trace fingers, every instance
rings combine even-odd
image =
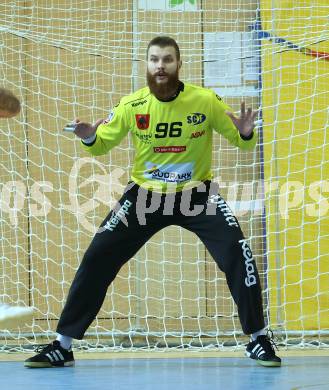
[[[241,102],[241,118],[246,117],[249,119],[249,118],[253,121],[255,120],[258,114],[258,110],[253,111],[251,107],[249,107],[247,108],[247,112],[246,114],[245,105],[245,101]]]
[[[237,128],[239,120],[232,112],[226,112],[225,111],[226,115],[228,115],[233,123]]]
[[[79,133],[79,132],[83,131],[85,126],[85,124],[84,123],[79,121],[79,122],[76,123],[74,128],[74,132],[77,136]]]
[[[229,116],[235,125],[238,127],[243,123],[254,123],[258,115],[259,111],[257,110],[253,111],[251,107],[248,107],[246,111],[246,106],[244,101],[242,101],[241,104],[241,111],[240,116],[238,119],[232,112],[226,111],[225,114]]]
[[[231,112],[227,111],[225,111],[226,116],[227,115],[232,119],[236,119],[235,115]]]
[[[247,113],[246,115],[245,106],[245,102],[242,102],[241,105],[241,115],[242,117],[247,116],[249,118],[254,119],[258,112],[256,111],[252,111],[252,108],[250,107],[247,108]]]
[[[248,107],[247,110],[247,116],[251,116],[252,120],[253,118],[254,120],[258,113],[258,110],[254,111],[253,111],[251,107]],[[241,115],[242,117],[245,116],[246,112],[246,105],[244,101],[242,101],[241,104]]]
[[[70,123],[66,125],[63,129],[63,131],[70,132],[74,132],[76,127],[76,124],[74,123]]]
[[[253,111],[251,115],[251,118],[254,122],[258,114],[258,111]]]
[[[102,122],[103,124],[104,119],[102,118],[103,119],[99,119],[95,122],[94,126],[97,128]]]
[[[241,116],[243,117],[245,114],[245,103],[243,100],[241,103]]]

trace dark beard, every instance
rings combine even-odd
[[[177,92],[179,85],[179,72],[178,67],[176,71],[174,74],[166,74],[168,79],[166,83],[157,84],[156,80],[156,76],[153,76],[147,69],[147,83],[152,94],[154,94],[158,99],[163,100],[167,100],[174,96]]]

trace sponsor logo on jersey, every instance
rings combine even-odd
[[[152,134],[144,134],[136,131],[133,133],[142,143],[147,144],[151,144]]]
[[[189,124],[196,125],[200,124],[204,122],[206,118],[206,115],[202,113],[193,113],[187,116],[187,123]]]
[[[216,94],[217,99],[220,101],[222,101],[222,98],[220,96]]]
[[[146,169],[144,172],[144,177],[150,180],[157,180],[161,181],[165,183],[182,183],[191,180],[193,175],[193,163],[166,164],[162,165],[157,165],[151,162],[146,162]]]
[[[153,147],[154,153],[178,153],[185,152],[186,150],[186,146],[158,146],[160,147]]]
[[[245,284],[248,288],[249,287],[256,284],[257,282],[255,274],[255,271],[254,262],[251,250],[245,239],[239,240],[240,245],[241,243],[242,250],[246,271],[247,276],[245,279]]]
[[[150,115],[151,114],[135,114],[136,121],[138,129],[143,130],[147,129],[149,127]]]
[[[205,130],[201,131],[197,131],[192,133],[190,137],[191,139],[196,138],[197,138],[201,137],[205,135]]]
[[[140,101],[132,103],[131,104],[132,107],[136,107],[144,104],[148,101],[147,100],[143,100],[141,101]]]

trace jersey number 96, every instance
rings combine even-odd
[[[156,131],[155,138],[159,138],[174,137],[180,137],[182,132],[182,122],[174,122],[170,123],[158,123],[156,127]]]

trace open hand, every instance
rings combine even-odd
[[[103,119],[99,119],[94,123],[96,124],[91,124],[86,122],[82,122],[78,119],[76,119],[75,122],[75,128],[74,133],[83,140],[92,136],[96,133],[97,128],[103,121]]]
[[[258,111],[253,111],[249,106],[246,113],[245,106],[245,102],[241,102],[241,112],[240,117],[236,117],[232,112],[226,112],[226,113],[231,119],[233,123],[242,135],[246,137],[250,136],[255,126],[254,122],[256,117],[258,113]]]

